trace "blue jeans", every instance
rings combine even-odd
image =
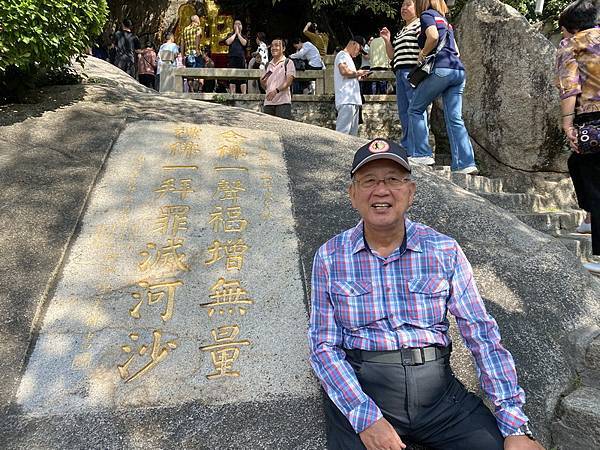
[[[402,130],[402,136],[400,144],[407,150],[409,156],[411,156],[409,145],[409,127],[408,108],[413,95],[414,90],[407,80],[408,75],[411,69],[400,69],[396,71],[396,85],[397,107]],[[426,110],[423,114],[423,118],[428,134],[428,121]],[[429,148],[429,153],[432,153]]]
[[[423,119],[423,114],[436,97],[441,96],[443,101],[444,117],[449,140],[452,158],[451,170],[458,170],[475,165],[473,150],[469,137],[462,118],[462,95],[464,91],[466,76],[463,70],[444,68],[437,68],[415,88],[408,111],[409,121],[409,136],[410,154],[419,157],[433,155],[428,145],[428,132],[426,123]]]

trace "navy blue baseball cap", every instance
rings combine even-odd
[[[361,167],[370,162],[379,159],[389,159],[398,163],[410,173],[411,169],[405,148],[390,140],[382,138],[376,138],[358,149],[354,156],[351,172],[352,177]]]

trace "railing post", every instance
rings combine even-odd
[[[323,79],[324,89],[324,94],[334,94],[334,67],[335,55],[324,55],[323,59],[326,67]]]

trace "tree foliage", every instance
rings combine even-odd
[[[336,10],[348,14],[356,14],[364,12],[369,12],[374,15],[379,16],[383,16],[392,19],[396,18],[399,14],[399,12],[401,1],[397,0],[349,0],[311,0],[312,7],[317,12],[325,9],[330,10]]]
[[[92,41],[101,31],[107,15],[106,0],[0,0],[0,83],[0,88],[7,89],[6,85],[11,82],[6,78],[22,77],[21,84],[30,80],[40,71],[51,71],[65,66],[73,58],[84,54]]]

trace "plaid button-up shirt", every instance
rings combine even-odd
[[[352,368],[346,360],[343,348],[373,351],[396,350],[403,347],[446,346],[450,344],[449,325],[446,316],[447,310],[455,316],[461,335],[474,357],[481,386],[494,405],[498,425],[503,437],[512,434],[528,419],[522,409],[526,397],[519,386],[512,356],[500,343],[500,335],[496,322],[487,312],[475,284],[471,267],[456,241],[426,226],[406,219],[406,244],[385,258],[372,253],[364,241],[362,220],[357,226],[338,235],[323,245],[315,255],[312,276],[312,297],[309,339],[312,366],[328,395],[347,418],[357,433],[362,431],[383,416],[378,407],[363,391]]]

